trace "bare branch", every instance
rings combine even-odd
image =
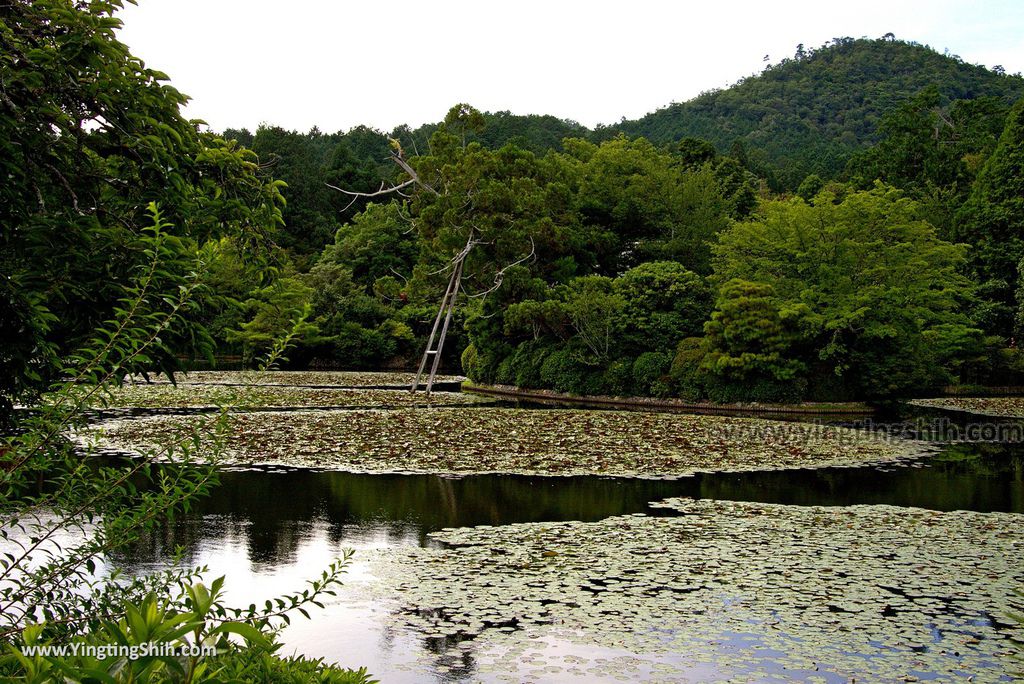
[[[381,186],[377,191],[368,193],[347,190],[329,183],[324,182],[327,187],[352,197],[351,201],[345,206],[342,212],[347,211],[360,198],[366,199],[393,194],[406,198],[410,196],[401,191],[412,185],[418,185],[438,196],[441,194],[429,184],[422,180],[414,168],[407,163],[399,148],[399,152],[391,152],[390,157],[405,173],[409,175],[409,179],[401,183],[386,188],[383,180]]]
[[[400,154],[392,152],[391,155],[392,160],[397,164],[410,176],[410,180],[420,185],[437,196],[440,196],[440,193],[427,183],[421,179],[417,173]]]
[[[350,191],[328,183],[324,183],[327,187],[352,197],[352,201],[342,210],[345,211],[351,207],[359,198],[372,198],[397,193],[401,194],[400,191],[405,188],[416,183],[417,179],[411,178],[406,181],[397,185],[387,188],[382,187],[377,191],[369,193]]]
[[[409,284],[409,279],[399,272],[392,267],[389,267],[389,270],[400,278],[401,278],[405,287],[407,288]]]
[[[525,256],[507,265],[495,273],[493,286],[482,292],[471,295],[467,293],[467,297],[474,298],[483,298],[498,289],[502,284],[504,275],[507,270],[528,260],[535,257],[535,244],[531,235],[530,239],[531,245],[531,251]]]

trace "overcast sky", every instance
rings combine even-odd
[[[879,37],[888,32],[987,66],[1001,65],[1009,72],[1024,71],[1024,0],[962,2],[947,1],[761,2],[710,1],[694,2],[520,0],[501,4],[486,2],[271,0],[141,0],[122,11],[121,39],[151,67],[169,73],[173,85],[193,98],[186,114],[206,120],[214,128],[255,127],[264,122],[304,131],[315,125],[328,133],[364,123],[387,131],[400,123],[415,125],[440,120],[452,104],[465,101],[482,110],[551,114],[590,125],[632,118],[760,71],[766,54],[774,62],[793,53],[798,42],[813,48],[836,36]]]

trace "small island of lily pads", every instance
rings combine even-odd
[[[283,413],[240,413],[233,416],[224,462],[228,464],[293,466],[380,473],[405,472],[463,474],[487,472],[554,475],[591,474],[656,477],[680,477],[703,471],[736,471],[892,464],[924,455],[929,449],[925,444],[843,427],[759,419],[616,411],[502,408],[483,406],[384,409],[380,408],[345,411],[306,410]],[[135,452],[161,445],[198,419],[186,416],[153,416],[109,423],[97,429],[108,447]],[[414,401],[418,394],[377,392],[371,396],[387,404]]]

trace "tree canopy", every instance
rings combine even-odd
[[[983,69],[909,42],[838,39],[770,66],[761,74],[633,121],[593,130],[555,117],[482,112],[460,102],[438,123],[384,132],[363,126],[336,133],[288,131],[270,124],[213,135],[178,112],[185,98],[113,39],[115,2],[78,7],[57,3],[18,3],[4,11],[3,161],[11,179],[2,192],[4,335],[7,401],[56,372],[53,361],[116,311],[124,282],[145,265],[159,223],[162,248],[176,254],[165,282],[196,281],[194,310],[158,353],[162,365],[209,350],[253,359],[287,329],[299,335],[292,361],[362,368],[409,366],[420,352],[456,255],[465,252],[462,294],[444,363],[454,367],[463,349],[472,376],[482,380],[589,392],[678,394],[716,399],[880,396],[1007,372],[1016,357],[1011,336],[1020,319],[1019,160],[1021,78]]]
[[[708,369],[727,378],[742,379],[748,372],[763,375],[765,370],[776,380],[802,378],[812,395],[883,396],[916,391],[920,387],[932,387],[950,380],[948,361],[972,345],[980,349],[984,336],[965,311],[973,296],[973,284],[961,273],[966,247],[941,240],[935,228],[920,218],[920,207],[895,189],[878,184],[873,190],[851,193],[839,202],[823,192],[811,205],[800,199],[766,203],[761,214],[750,221],[735,223],[721,235],[715,250],[714,281],[723,284],[716,311],[708,325]],[[754,309],[743,304],[747,323],[730,334],[734,298],[764,302],[763,322],[748,319]],[[747,369],[743,356],[751,343],[764,346],[751,357],[752,367]],[[766,334],[749,339],[752,331],[763,325]]]
[[[163,287],[202,268],[200,245],[223,238],[234,240],[254,257],[279,224],[281,203],[280,184],[260,172],[253,152],[202,130],[198,122],[187,121],[178,110],[188,99],[166,83],[166,75],[145,67],[114,35],[121,22],[112,16],[121,2],[94,2],[86,6],[57,1],[36,3],[16,2],[0,10],[0,71],[4,85],[0,102],[0,169],[6,181],[0,186],[0,302],[3,326],[0,336],[0,401],[9,404],[27,391],[41,387],[56,370],[57,358],[86,341],[99,323],[112,317],[128,283],[151,261],[158,232],[161,249],[175,254],[150,276]],[[201,328],[179,327],[163,339],[162,360],[170,364],[176,351],[194,350],[205,339]]]

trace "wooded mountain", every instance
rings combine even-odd
[[[739,152],[739,143],[745,149],[750,165],[777,189],[793,189],[811,172],[828,179],[841,171],[852,152],[876,141],[880,117],[930,85],[939,89],[941,106],[953,100],[993,96],[1001,97],[1009,104],[1024,94],[1024,81],[1019,74],[1011,75],[964,62],[958,56],[941,54],[926,45],[889,39],[838,38],[815,50],[798,46],[796,54],[766,68],[761,74],[741,80],[729,88],[707,92],[689,101],[673,104],[636,120],[621,123],[598,132],[621,131],[659,144],[694,136],[714,143],[721,153]]]
[[[727,88],[708,92],[686,102],[673,104],[636,120],[590,129],[576,122],[545,115],[518,115],[508,112],[484,113],[485,126],[464,132],[465,142],[479,142],[487,149],[497,149],[509,142],[537,154],[560,149],[565,138],[583,138],[599,143],[621,134],[645,137],[656,145],[668,145],[687,137],[710,141],[720,153],[735,157],[777,191],[795,191],[810,173],[827,180],[841,178],[852,155],[879,141],[882,118],[927,89],[936,91],[938,109],[954,101],[993,97],[1009,106],[1024,94],[1024,78],[966,63],[957,56],[943,55],[924,45],[896,40],[838,38],[815,50],[798,47],[794,56],[767,67],[761,74],[746,78]],[[400,126],[387,134],[362,125],[345,133],[293,132],[265,125],[254,134],[244,130],[227,130],[225,135],[254,150],[288,186],[289,205],[284,212],[286,230],[280,243],[297,254],[316,254],[343,220],[349,220],[366,205],[361,201],[342,211],[350,202],[324,184],[331,183],[354,190],[371,191],[396,168],[387,161],[389,136],[399,141],[412,154],[423,154],[438,123],[418,127]],[[943,131],[944,139],[961,135],[955,130]],[[997,131],[1001,129],[1001,117],[992,118]]]
[[[776,190],[794,190],[809,173],[830,179],[842,172],[852,153],[878,141],[878,126],[882,116],[930,86],[939,89],[941,107],[953,101],[997,96],[1010,105],[1024,94],[1024,77],[967,63],[955,55],[941,54],[926,45],[892,39],[858,39],[837,38],[816,49],[797,46],[794,56],[767,66],[763,72],[740,80],[731,86],[704,93],[693,99],[673,104],[640,118],[589,129],[576,122],[545,115],[515,115],[508,112],[484,113],[487,124],[480,135],[469,137],[492,149],[509,142],[538,153],[559,148],[563,137],[582,137],[598,142],[622,133],[644,137],[656,144],[671,143],[690,136],[711,141],[720,153],[742,158]],[[429,124],[417,128],[401,127],[391,134],[422,148],[438,124]]]

